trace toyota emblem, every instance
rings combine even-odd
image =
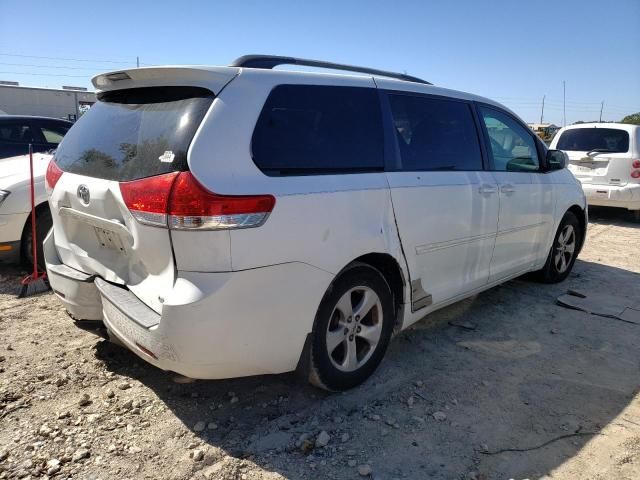
[[[82,184],[78,186],[77,193],[78,198],[86,205],[88,205],[90,200],[90,193],[89,189],[86,185]]]

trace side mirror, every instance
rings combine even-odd
[[[547,171],[561,170],[567,167],[568,162],[568,158],[567,154],[563,151],[559,150],[548,150],[546,156]]]

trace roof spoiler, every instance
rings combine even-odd
[[[347,71],[362,73],[398,79],[400,80],[430,85],[433,85],[428,81],[412,76],[400,73],[381,70],[366,67],[362,67],[308,59],[304,59],[293,57],[266,55],[245,55],[236,59],[230,66],[235,67],[239,67],[265,69],[272,69],[277,66],[282,65],[296,65]]]

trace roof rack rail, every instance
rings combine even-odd
[[[240,67],[266,69],[271,69],[280,65],[297,65],[348,71],[368,74],[398,79],[406,81],[431,85],[428,81],[412,76],[404,74],[370,68],[308,59],[304,59],[293,57],[266,55],[245,55],[236,59],[230,66],[235,67]]]

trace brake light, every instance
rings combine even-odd
[[[190,172],[183,172],[177,177],[171,194],[168,211],[170,228],[183,230],[194,229],[227,229],[256,227],[262,225],[274,207],[276,198],[271,195],[259,195],[239,196],[219,195],[209,191],[198,182]]]
[[[51,195],[52,192],[59,179],[60,179],[64,172],[57,166],[53,158],[49,162],[46,172],[45,179],[45,187],[48,195]]]
[[[160,175],[127,182],[121,182],[119,186],[124,202],[136,220],[143,224],[162,227],[167,227],[167,210],[170,193],[175,179],[178,175],[178,171],[168,174]]]
[[[631,177],[635,179],[636,179],[640,178],[640,170],[635,170],[631,172]]]
[[[275,198],[271,195],[259,195],[239,196],[219,195],[208,190],[199,183],[190,172],[175,172],[133,181],[120,183],[121,194],[125,203],[136,220],[144,224],[181,230],[201,229],[206,230],[244,228],[256,227],[263,224],[275,205]]]
[[[632,168],[639,169],[640,169],[640,159],[637,159],[632,161]]]

